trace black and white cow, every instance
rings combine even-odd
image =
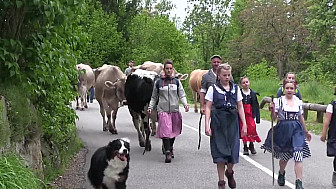
[[[155,80],[158,78],[158,74],[155,72],[138,69],[130,75],[127,78],[125,85],[125,95],[127,102],[129,111],[132,117],[133,123],[137,131],[138,135],[139,143],[140,147],[145,147],[145,150],[149,151],[151,150],[151,146],[149,138],[150,131],[149,126],[149,120],[147,110],[151,97]],[[157,114],[153,112],[150,117],[152,123],[157,122]]]

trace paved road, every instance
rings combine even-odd
[[[99,111],[98,103],[95,100],[86,111],[77,111],[78,118],[77,125],[79,137],[83,140],[85,145],[88,149],[85,170],[87,172],[93,152],[98,148],[117,138],[128,137],[131,141],[131,150],[130,173],[127,183],[128,188],[133,189],[202,189],[216,189],[218,180],[215,163],[213,164],[209,149],[209,138],[202,134],[201,150],[197,150],[198,140],[198,126],[199,114],[191,112],[183,113],[183,132],[176,140],[174,147],[175,151],[175,159],[169,164],[164,164],[164,156],[161,151],[161,141],[155,137],[151,137],[153,150],[142,155],[143,149],[139,147],[136,132],[132,123],[130,115],[126,106],[119,109],[117,120],[118,135],[113,135],[102,131],[102,120]],[[271,154],[265,153],[259,148],[261,144],[256,144],[257,151],[257,155],[244,156],[240,152],[240,162],[235,165],[235,178],[237,182],[237,189],[245,189],[294,188],[295,178],[293,165],[293,161],[289,162],[286,175],[286,186],[280,188],[275,182],[275,186],[272,186],[272,167]],[[332,158],[327,158],[325,144],[319,141],[319,136],[314,135],[309,145],[312,153],[312,157],[304,160],[303,186],[307,189],[324,189],[333,188],[331,184],[332,166]],[[262,120],[258,126],[258,132],[263,141],[267,132],[270,127],[270,122]],[[91,188],[90,184],[87,182],[84,188]],[[278,168],[276,159],[275,171],[277,174]],[[204,125],[202,129],[204,132]]]

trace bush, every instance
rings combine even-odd
[[[43,182],[39,179],[37,177],[30,169],[25,166],[23,160],[17,156],[12,154],[5,154],[7,155],[0,156],[0,188],[7,189],[25,189],[42,188],[46,188],[46,187]]]
[[[269,67],[267,62],[264,58],[261,63],[253,65],[250,65],[245,72],[245,75],[249,77],[250,80],[269,80],[269,79],[273,80],[277,78],[277,69],[274,67],[270,66]]]
[[[261,80],[263,79],[251,80],[250,78],[250,88],[255,91],[259,93],[260,94],[260,98],[267,96],[272,96],[276,97],[276,94],[280,86],[280,81],[277,79]]]

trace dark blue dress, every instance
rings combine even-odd
[[[226,91],[221,85],[217,85],[217,90],[214,84],[213,87],[213,106],[211,114],[211,120],[210,127],[212,132],[212,136],[210,138],[210,145],[212,158],[214,163],[218,163],[222,162],[236,164],[239,160],[239,129],[238,114],[236,109],[237,101],[236,103],[237,97],[238,89],[237,85],[230,82],[230,89],[234,88],[235,90]],[[217,91],[218,88],[221,88],[224,94]]]

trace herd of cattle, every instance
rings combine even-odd
[[[110,65],[104,65],[101,67],[93,69],[88,65],[84,64],[75,65],[78,71],[78,93],[80,100],[76,98],[76,109],[80,109],[83,110],[88,107],[87,102],[88,89],[89,89],[93,86],[95,89],[95,97],[98,102],[100,107],[100,111],[103,121],[103,131],[108,131],[114,134],[118,134],[115,122],[118,110],[119,107],[127,104],[134,125],[138,134],[139,145],[149,152],[151,149],[151,144],[149,138],[150,133],[155,136],[156,131],[157,113],[153,112],[148,118],[147,110],[151,97],[155,81],[158,79],[163,72],[163,64],[148,61],[140,65],[132,68],[132,74],[126,76],[119,67]],[[197,105],[197,100],[198,94],[201,88],[201,82],[202,76],[208,71],[197,69],[190,73],[189,84],[193,94],[195,112],[198,112]],[[186,80],[189,74],[182,74],[174,70],[176,77],[181,80]]]

